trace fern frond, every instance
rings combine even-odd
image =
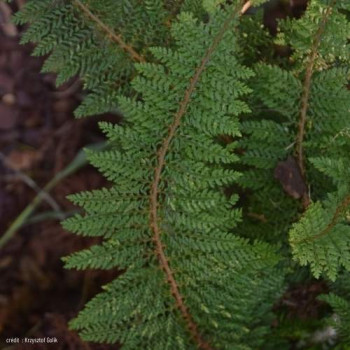
[[[89,159],[115,184],[111,189],[72,196],[73,201],[86,209],[86,215],[68,219],[64,226],[76,233],[102,236],[107,239],[103,245],[76,254],[67,259],[67,266],[80,268],[91,267],[109,268],[115,266],[127,268],[125,275],[107,287],[109,291],[95,298],[72,324],[74,328],[79,329],[84,339],[91,340],[123,343],[125,348],[136,349],[139,345],[146,349],[189,349],[198,347],[204,349],[254,348],[262,343],[266,322],[262,322],[272,301],[280,291],[282,283],[281,276],[274,267],[279,260],[271,246],[258,242],[251,244],[230,232],[240,220],[240,211],[231,207],[237,202],[237,196],[226,197],[222,188],[237,181],[239,174],[226,165],[238,160],[233,151],[234,145],[222,145],[216,139],[222,132],[239,138],[238,116],[250,110],[241,98],[251,92],[244,82],[254,73],[238,63],[233,56],[236,47],[234,27],[242,4],[238,3],[228,10],[215,7],[208,24],[199,23],[190,13],[182,13],[172,28],[177,50],[157,48],[151,50],[160,64],[143,63],[135,65],[141,76],[136,77],[132,84],[137,93],[142,95],[142,102],[122,96],[117,102],[126,116],[122,127],[104,123],[102,127],[108,136],[112,150],[98,153],[89,152]],[[146,293],[138,296],[141,276]],[[252,291],[258,287],[263,296],[260,300]],[[275,271],[277,277],[270,281],[271,271]],[[121,293],[117,304],[113,295]],[[151,308],[148,300],[154,300]],[[99,253],[105,257],[98,259]]]
[[[312,319],[304,332],[298,318],[289,322],[295,290],[288,291],[278,303],[286,282],[300,293],[298,284],[309,283],[312,296],[324,292],[326,283],[315,281],[314,277],[330,281],[332,294],[321,298],[333,306],[336,322],[331,323],[341,337],[332,339],[336,350],[347,346],[349,292],[350,252],[350,169],[350,114],[349,67],[350,9],[349,0],[310,0],[307,9],[300,17],[280,20],[276,39],[262,25],[270,7],[250,8],[264,4],[267,0],[144,0],[29,0],[16,19],[18,23],[32,23],[22,40],[38,42],[34,54],[50,54],[43,70],[58,72],[57,84],[77,75],[83,80],[87,95],[76,113],[80,116],[116,110],[123,117],[119,124],[99,123],[108,140],[108,148],[86,152],[88,159],[111,183],[107,188],[70,195],[69,199],[84,210],[63,222],[64,228],[78,235],[96,237],[97,244],[63,259],[66,267],[77,269],[122,269],[122,275],[104,287],[105,291],[93,298],[70,324],[87,341],[117,343],[130,350],[226,349],[230,350],[287,349],[292,342],[298,347],[313,347],[314,335],[330,318]],[[327,317],[330,310],[319,305],[317,310]]]
[[[310,199],[323,201],[326,193],[338,191],[339,181],[333,183],[315,167],[313,159],[320,157],[334,159],[338,157],[348,160],[349,146],[349,139],[347,135],[350,105],[349,92],[347,88],[349,59],[348,54],[349,20],[343,9],[344,1],[334,1],[312,0],[301,19],[288,19],[281,21],[277,43],[283,45],[289,45],[293,51],[289,65],[283,69],[271,64],[259,64],[255,66],[256,77],[251,80],[254,90],[249,102],[252,110],[251,120],[244,121],[242,130],[245,137],[240,141],[243,149],[241,160],[247,166],[240,180],[241,186],[256,190],[250,197],[250,212],[262,215],[274,225],[276,218],[284,217],[284,233],[289,231],[291,223],[297,219],[298,204],[291,205],[289,198],[283,198],[283,193],[277,189],[282,187],[273,177],[281,160],[296,159],[301,175],[300,187],[308,188],[303,193],[303,211],[308,206]],[[251,232],[252,220],[245,220],[243,231]],[[298,170],[290,168],[290,174]],[[275,234],[280,235],[280,226]],[[266,198],[270,198],[270,203],[266,204]],[[338,31],[336,26],[342,26]],[[287,175],[283,181],[288,181]]]
[[[336,60],[349,60],[347,41],[350,35],[350,27],[349,22],[345,15],[338,11],[337,4],[337,0],[329,0],[324,4],[320,1],[313,1],[309,6],[306,17],[305,15],[301,21],[287,21],[283,27],[285,36],[295,51],[294,57],[306,63],[305,74],[301,99],[300,115],[299,119],[295,150],[298,164],[302,175],[305,176],[304,141],[305,131],[309,109],[309,103],[311,96],[311,89],[315,84],[313,77],[317,65],[330,65]],[[304,207],[308,206],[310,199],[306,192],[303,198]],[[334,28],[343,28],[341,33],[337,30]],[[311,34],[309,37],[305,36],[305,31]],[[340,21],[342,25],[338,27]],[[318,16],[321,11],[322,15]]]

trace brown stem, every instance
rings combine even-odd
[[[116,43],[121,47],[121,49],[128,53],[133,60],[137,62],[145,62],[144,57],[137,53],[133,47],[125,43],[120,34],[117,34],[110,28],[100,20],[97,16],[92,13],[88,7],[79,0],[73,0],[73,3],[79,8],[80,8],[87,17],[98,25],[102,31],[104,31],[111,40]]]
[[[332,9],[336,2],[336,0],[333,0],[323,15],[320,26],[317,31],[311,48],[311,52],[309,56],[309,61],[306,68],[306,72],[303,86],[303,90],[301,100],[301,105],[300,118],[298,127],[298,131],[296,141],[296,153],[298,165],[301,173],[305,180],[306,175],[305,166],[305,161],[303,151],[303,143],[305,132],[305,126],[307,118],[308,107],[310,95],[311,82],[314,69],[314,66],[322,36],[324,32],[326,24],[331,13]],[[308,192],[305,192],[302,199],[303,203],[304,209],[306,209],[310,203],[310,197]]]
[[[196,86],[211,56],[219,44],[228,29],[230,22],[238,15],[239,7],[225,21],[222,28],[213,41],[195,72],[184,95],[179,108],[169,129],[169,133],[164,140],[157,153],[157,165],[154,172],[154,178],[151,185],[149,214],[150,220],[150,227],[153,234],[153,239],[155,246],[155,251],[160,264],[166,275],[167,281],[169,285],[177,306],[193,339],[199,348],[205,350],[213,350],[212,346],[203,339],[198,329],[197,325],[193,319],[181,293],[172,271],[165,253],[163,244],[161,240],[161,231],[159,224],[158,206],[159,186],[163,169],[165,165],[165,158],[172,140],[180,124],[182,118],[185,114]],[[242,15],[249,7],[246,3],[240,11]]]

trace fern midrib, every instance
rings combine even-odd
[[[97,16],[92,13],[88,7],[79,0],[73,0],[73,4],[75,4],[78,8],[82,10],[85,15],[92,21],[96,23],[107,35],[112,41],[118,44],[122,50],[129,54],[129,55],[133,61],[141,63],[145,61],[144,57],[137,52],[133,47],[125,42],[120,34],[117,34],[97,17]]]
[[[151,185],[149,213],[150,227],[153,234],[153,239],[155,246],[155,251],[161,266],[166,275],[167,281],[178,308],[194,341],[195,341],[200,349],[207,350],[213,350],[212,346],[203,339],[193,318],[189,310],[179,289],[178,285],[168,261],[161,238],[161,230],[159,226],[159,220],[158,209],[159,205],[158,198],[162,172],[165,166],[165,158],[173,139],[184,115],[185,115],[193,93],[202,73],[203,73],[210,58],[221,41],[231,22],[239,13],[243,14],[251,6],[249,1],[242,6],[242,0],[232,13],[226,20],[221,29],[214,39],[211,45],[206,52],[201,62],[190,81],[189,85],[180,104],[180,107],[175,115],[167,136],[164,140],[157,153],[157,164],[154,173],[154,177]]]
[[[311,84],[313,74],[314,70],[315,61],[317,57],[318,51],[319,46],[328,20],[337,0],[332,0],[329,6],[323,15],[320,25],[315,35],[312,46],[308,64],[306,68],[306,72],[303,86],[303,90],[301,98],[301,106],[300,117],[298,127],[298,131],[296,139],[296,153],[298,165],[300,169],[302,175],[305,180],[305,176],[306,178],[305,162],[303,150],[303,144],[305,133],[305,126],[307,119],[307,115],[310,96]],[[306,191],[302,197],[302,201],[304,209],[308,207],[311,201],[309,193]]]

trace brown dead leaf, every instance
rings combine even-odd
[[[294,157],[290,156],[287,159],[287,160],[279,162],[276,167],[274,171],[274,175],[276,179],[280,182],[285,192],[290,196],[295,199],[299,199],[306,193],[307,189],[305,182],[302,176],[298,165]]]

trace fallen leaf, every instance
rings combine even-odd
[[[305,182],[302,176],[298,165],[294,157],[290,156],[287,159],[287,160],[279,162],[276,167],[274,171],[274,175],[276,179],[280,182],[285,192],[290,196],[296,199],[299,199],[306,193],[307,189]]]

